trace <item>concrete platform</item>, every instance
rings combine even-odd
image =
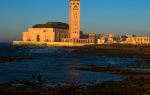
[[[79,47],[87,45],[96,45],[93,43],[76,43],[62,42],[36,42],[22,41],[13,41],[13,45],[17,45],[26,46],[31,46],[29,45],[34,46],[45,46],[58,47]]]

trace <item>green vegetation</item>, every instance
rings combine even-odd
[[[44,24],[36,24],[31,27],[34,28],[54,28],[65,29],[69,29],[69,25],[67,23],[59,22],[48,22]]]

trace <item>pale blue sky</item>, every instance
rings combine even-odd
[[[137,34],[150,35],[150,0],[81,0],[81,29],[85,32],[99,32],[108,33],[110,32],[116,34],[123,34],[127,33],[132,34]],[[37,23],[44,23],[53,21],[66,22],[68,23],[68,1],[70,0],[0,0],[0,42],[10,42],[13,40],[20,40],[22,36],[22,32],[27,30],[28,28]]]

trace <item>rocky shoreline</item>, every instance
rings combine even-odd
[[[102,83],[93,83],[86,85],[87,84],[83,85],[71,83],[69,84],[56,84],[52,86],[49,86],[32,81],[18,81],[1,84],[0,85],[0,95],[150,95],[150,78],[148,75],[147,77],[138,75],[139,76],[131,76],[123,80],[119,81],[105,81]]]
[[[126,78],[121,80],[115,81],[110,80],[106,81],[100,83],[95,81],[95,82],[90,83],[86,84],[74,83],[63,84],[57,83],[53,83],[53,85],[48,85],[38,80],[33,80],[17,81],[13,81],[6,83],[0,84],[0,95],[150,95],[150,71],[141,70],[120,68],[106,67],[102,67],[94,65],[92,65],[88,67],[81,67],[75,68],[73,69],[80,70],[96,72],[105,72],[115,74],[125,75],[127,76]]]
[[[88,55],[103,56],[118,57],[131,58],[135,58],[140,59],[142,64],[143,64],[147,67],[150,67],[150,46],[143,46],[127,45],[90,45],[92,46],[87,46],[75,48],[74,46],[73,50],[69,53],[72,55]]]
[[[126,45],[91,45],[91,46],[75,47],[74,46],[74,50],[71,53],[73,54],[82,55],[86,54],[85,55],[89,54],[90,55],[107,56],[122,57],[148,57],[150,54],[150,46],[142,46]]]
[[[0,84],[0,95],[150,95],[150,71],[143,68],[136,69],[134,68],[125,68],[109,67],[105,67],[94,65],[87,65],[89,66],[75,67],[71,69],[83,71],[98,72],[104,72],[114,74],[125,75],[126,77],[127,78],[121,80],[115,81],[110,80],[99,83],[95,82],[87,84],[80,84],[73,83],[63,84],[55,83],[52,85],[47,85],[38,81],[39,80],[29,80],[13,81],[6,83]],[[115,45],[109,46],[105,45],[99,45],[97,46],[89,46],[85,47],[73,48],[71,52],[69,52],[69,54],[76,55],[90,55],[103,56],[122,57],[137,58],[141,59],[141,64],[147,65],[147,69],[149,69],[150,65],[150,47],[148,46],[142,47],[144,46],[121,46]],[[13,58],[9,57],[10,61],[26,59],[31,59],[29,58],[20,57],[22,58],[15,57]],[[5,62],[7,62],[6,61],[2,61]],[[7,60],[7,56],[6,59]]]

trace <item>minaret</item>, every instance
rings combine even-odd
[[[80,39],[80,0],[70,0],[69,13],[69,32],[70,38],[76,39]]]

